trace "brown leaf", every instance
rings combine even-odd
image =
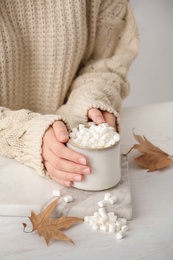
[[[164,168],[173,164],[173,161],[168,154],[159,148],[160,147],[155,146],[144,136],[137,135],[133,133],[134,137],[139,144],[134,144],[132,148],[128,151],[126,155],[130,153],[133,149],[137,150],[143,154],[136,158],[135,159],[141,167],[148,169],[148,172],[150,172],[158,170]]]
[[[39,235],[39,236],[43,236],[48,246],[51,239],[62,240],[69,241],[73,243],[73,241],[64,234],[60,229],[66,229],[70,227],[75,223],[83,221],[83,219],[82,218],[67,216],[56,218],[51,219],[49,218],[51,215],[55,207],[58,202],[59,198],[55,200],[49,205],[39,214],[37,214],[32,211],[31,210],[31,215],[29,218],[33,226],[33,228],[31,232],[36,231],[38,231]],[[23,223],[24,228],[24,232],[26,227],[26,223]]]
[[[38,232],[39,234],[39,236],[43,236],[45,240],[47,245],[49,245],[49,243],[51,239],[64,240],[69,241],[73,243],[73,241],[69,238],[62,232],[58,229],[55,228],[55,226],[49,226],[46,228],[47,227],[39,228]]]

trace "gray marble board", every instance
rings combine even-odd
[[[52,190],[61,190],[61,197],[55,210],[53,216],[61,216],[65,215],[69,216],[84,217],[87,215],[92,215],[99,208],[97,203],[104,198],[104,194],[107,192],[117,196],[118,200],[115,204],[106,207],[107,211],[114,211],[119,217],[123,217],[129,220],[132,218],[132,206],[130,186],[128,164],[127,156],[121,156],[121,163],[122,175],[120,183],[114,187],[103,191],[85,191],[74,188],[67,188],[60,185],[51,180],[41,177],[32,169],[20,164],[14,160],[2,157],[0,157],[0,216],[30,216],[31,210],[32,210],[38,213],[46,207],[49,203],[55,199],[52,195]],[[73,195],[74,201],[67,204],[62,198],[66,195]]]

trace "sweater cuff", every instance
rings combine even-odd
[[[62,106],[58,111],[58,113],[66,118],[67,118],[68,124],[70,128],[71,129],[78,126],[80,124],[84,124],[86,125],[88,121],[88,111],[92,108],[96,108],[103,111],[106,111],[113,114],[116,118],[116,126],[118,134],[120,131],[120,117],[118,112],[111,106],[107,104],[102,101],[99,101],[93,102],[93,100],[90,100],[86,99],[88,100],[83,100],[81,104],[78,99],[78,102],[77,102],[71,106],[67,102],[67,104]],[[71,111],[71,112],[69,116],[69,111]]]
[[[15,159],[21,163],[35,169],[39,175],[44,176],[49,176],[45,168],[43,163],[42,152],[42,143],[44,134],[49,127],[57,120],[62,120],[65,124],[66,122],[58,115],[39,115],[38,117],[34,118],[25,126],[26,130],[25,134],[22,137],[24,145],[22,152],[18,153],[18,155]]]
[[[84,124],[88,122],[88,111],[93,108],[96,108],[103,111],[106,111],[113,114],[116,118],[116,127],[118,134],[120,131],[120,117],[118,112],[110,106],[101,101],[97,101],[97,103],[92,103],[91,101],[90,105],[88,105],[88,101],[85,103],[84,101],[83,106],[80,107],[80,112],[76,117],[76,121],[80,123],[81,122],[85,123]],[[76,108],[79,112],[79,108],[77,104],[75,110]]]

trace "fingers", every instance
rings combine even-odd
[[[89,110],[88,113],[88,118],[92,120],[94,123],[98,124],[105,123],[105,120],[101,111],[97,109],[93,108]]]
[[[111,126],[115,128],[116,124],[116,119],[114,115],[106,111],[104,111],[102,112],[106,122]]]
[[[62,176],[65,178],[60,178],[59,175],[54,173],[55,170],[54,169],[51,164],[47,161],[45,161],[45,166],[50,175],[53,180],[62,185],[65,186],[69,187],[72,186],[73,182],[74,181],[72,181],[65,176],[66,175]]]
[[[60,170],[56,170],[50,163],[46,161],[45,164],[46,167],[52,179],[61,184],[69,187],[70,186],[73,184],[73,181],[82,181],[82,175],[77,175],[66,172]]]
[[[79,164],[86,165],[87,165],[87,160],[84,156],[79,153],[68,148],[62,143],[58,142],[58,141],[55,136],[54,132],[52,128],[50,128],[47,132],[44,138],[43,149],[43,157],[47,159],[47,156],[48,150],[51,150],[56,158],[56,161],[58,158],[62,158],[67,160],[72,161]],[[48,158],[49,160],[53,160],[50,158]]]
[[[69,164],[67,162],[63,163],[63,158],[61,163],[61,161],[59,161],[59,164],[57,168],[53,167],[53,165],[48,161],[44,161],[44,163],[45,167],[49,174],[51,178],[60,184],[65,186],[70,187],[73,183],[74,182],[80,182],[83,180],[83,176],[89,173],[90,173],[90,169],[87,168],[89,167],[81,167],[77,165],[76,166],[72,165],[71,165],[70,161]],[[83,173],[81,175],[80,171],[81,172]],[[74,169],[74,173],[72,172]],[[78,171],[79,173],[77,173]]]
[[[87,169],[90,167],[83,167],[80,169],[81,168],[77,165],[71,165],[71,162],[63,162],[63,159],[61,159],[60,161],[59,159],[59,164],[57,168],[53,167],[53,166],[49,161],[45,161],[45,166],[50,175],[52,179],[61,184],[67,186],[71,186],[75,180],[76,183],[82,181],[84,175],[90,173],[90,169]],[[82,169],[83,174],[76,173],[72,173],[71,170],[74,169],[74,172],[81,172]],[[70,168],[71,167],[73,168]]]
[[[49,163],[51,164],[54,169],[58,171],[58,170],[70,173],[79,174],[90,174],[91,172],[90,166],[84,165],[70,161],[66,160],[67,159],[57,157],[51,150],[47,149],[45,149],[44,154],[44,156]]]

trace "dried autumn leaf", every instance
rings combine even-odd
[[[73,243],[73,241],[63,233],[60,229],[66,229],[70,227],[75,223],[83,221],[83,219],[82,218],[67,216],[57,218],[49,219],[55,207],[58,202],[59,198],[55,200],[43,210],[40,214],[36,214],[35,212],[31,211],[31,215],[29,218],[33,226],[33,228],[31,232],[36,231],[38,231],[39,235],[39,236],[43,236],[48,246],[51,239],[62,240],[69,241]],[[24,228],[24,232],[26,232],[25,229],[27,225],[26,223],[23,223]]]
[[[144,136],[137,135],[133,133],[134,137],[138,142],[140,144],[134,144],[132,148],[128,151],[126,155],[130,153],[134,148],[143,154],[136,158],[135,159],[141,167],[148,169],[148,172],[150,172],[158,170],[164,168],[173,164],[173,160],[172,160],[170,155],[165,152],[158,147],[154,146],[152,143],[148,141],[148,139]]]

